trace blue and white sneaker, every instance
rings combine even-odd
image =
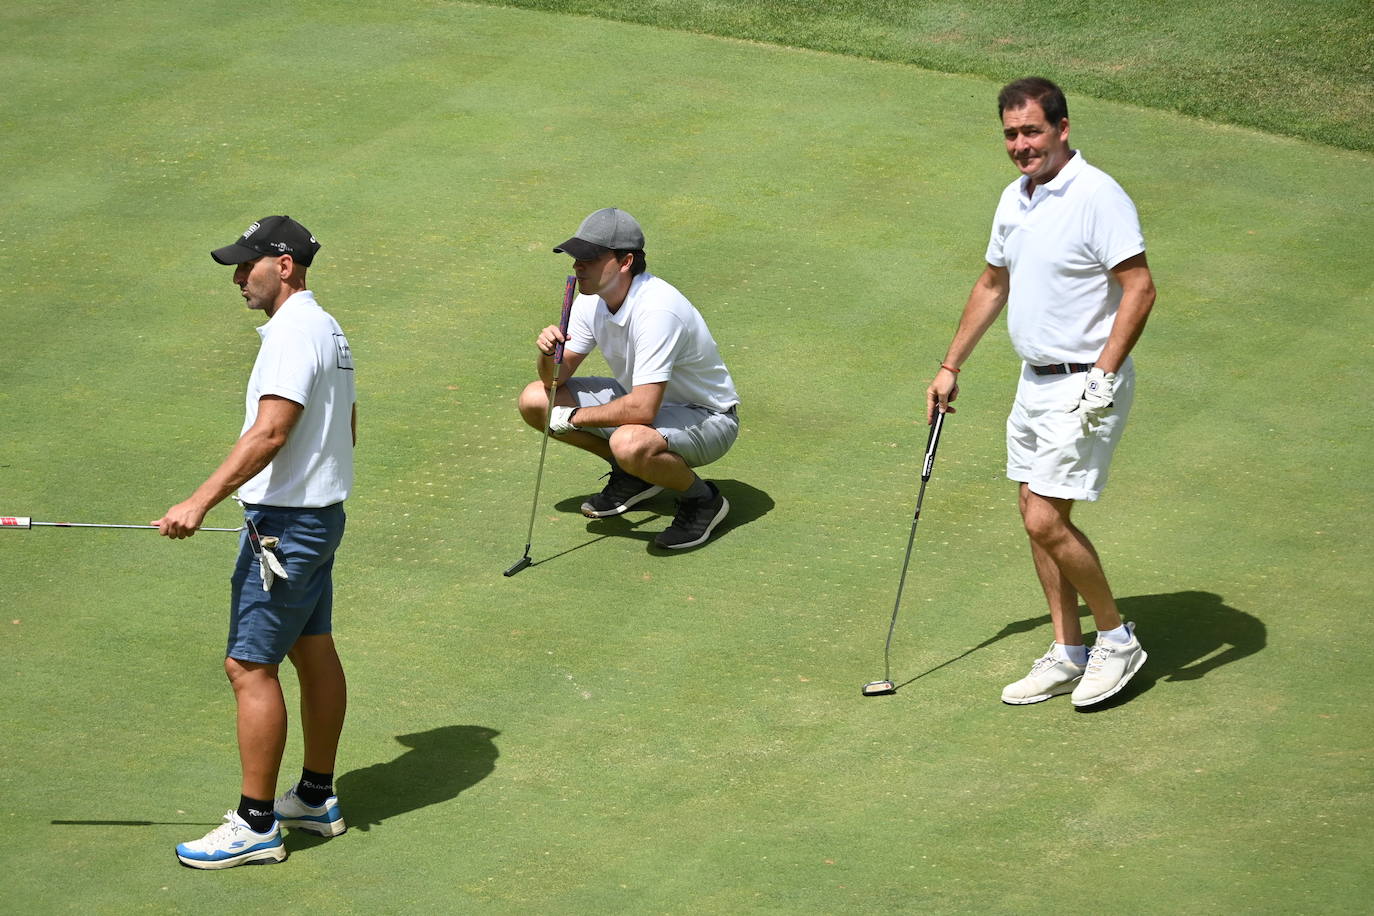
[[[252,864],[275,864],[288,858],[277,824],[264,834],[255,832],[231,809],[225,814],[225,822],[200,839],[180,844],[176,847],[177,858],[183,866],[200,869],[219,869]]]
[[[344,833],[347,827],[340,810],[337,796],[329,796],[321,806],[313,807],[306,804],[296,795],[294,787],[275,800],[274,809],[276,818],[280,826],[310,833],[325,837],[332,837]]]

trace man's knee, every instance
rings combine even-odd
[[[1020,500],[1020,508],[1024,526],[1029,537],[1037,543],[1047,546],[1059,542],[1070,535],[1071,527],[1069,515],[1072,505],[1071,501],[1048,498],[1035,494],[1023,485]]]
[[[276,680],[278,673],[279,665],[246,661],[229,657],[225,657],[224,668],[231,685],[237,688],[255,683]]]
[[[342,675],[342,666],[331,634],[325,633],[301,637],[288,653],[288,657],[302,680]]]
[[[523,390],[518,400],[519,412],[526,423],[537,429],[542,429],[545,423],[545,415],[547,411],[548,389],[541,381],[535,381],[526,386]]]
[[[640,425],[627,425],[618,427],[613,431],[609,439],[611,450],[617,462],[623,466],[631,466],[639,464],[667,451],[667,443],[663,436],[653,427]]]

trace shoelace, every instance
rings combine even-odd
[[[224,823],[218,826],[209,834],[204,838],[204,842],[209,843],[214,843],[227,839],[232,836],[235,830],[239,825],[234,822],[232,818],[233,812],[227,812],[224,816]]]
[[[679,514],[685,526],[694,526],[707,523],[713,514],[712,509],[715,500],[714,495],[710,497],[703,497],[699,499],[682,499],[679,508]]]
[[[1090,651],[1088,661],[1086,666],[1088,670],[1096,670],[1102,667],[1111,654],[1111,647],[1104,645],[1095,644]]]
[[[607,488],[618,498],[631,496],[643,489],[645,483],[627,473],[613,474]]]

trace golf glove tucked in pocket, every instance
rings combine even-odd
[[[264,589],[269,592],[276,579],[288,580],[288,576],[281,562],[274,552],[275,548],[279,545],[279,538],[274,536],[260,537],[260,551],[258,555],[260,573]]]
[[[1085,376],[1084,387],[1080,397],[1068,407],[1068,412],[1077,414],[1082,421],[1084,434],[1089,434],[1102,422],[1114,404],[1114,393],[1117,377],[1116,373],[1108,373],[1095,366]]]

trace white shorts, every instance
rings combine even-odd
[[[1040,377],[1024,365],[1014,404],[1007,421],[1007,477],[1028,485],[1031,491],[1044,497],[1096,501],[1105,487],[1112,455],[1122,436],[1134,395],[1135,379],[1133,362],[1128,358],[1118,373],[1113,407],[1102,423],[1090,433],[1084,433],[1080,417],[1067,411],[1082,393],[1085,373]]]
[[[664,438],[670,451],[678,455],[692,468],[703,466],[723,457],[738,437],[739,423],[735,410],[721,412],[694,405],[662,404],[652,425]],[[623,386],[611,377],[574,377],[562,386],[572,394],[579,407],[600,406],[628,393]],[[616,427],[578,427],[584,431],[609,440]]]

